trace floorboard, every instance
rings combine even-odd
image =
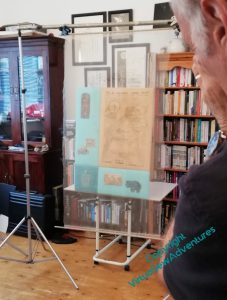
[[[144,257],[152,250],[145,249],[131,264],[129,273],[120,267],[105,264],[94,265],[92,258],[94,254],[95,246],[94,236],[88,233],[80,234],[73,233],[78,237],[78,242],[70,245],[52,244],[53,247],[58,254],[78,285],[80,290],[75,289],[61,267],[57,260],[32,264],[13,262],[6,260],[0,260],[0,300],[78,300],[99,300],[120,300],[138,300],[145,299],[158,300],[162,299],[167,295],[167,291],[161,286],[156,275],[152,275],[149,279],[142,282],[134,287],[131,287],[127,282],[149,270],[149,264]],[[125,261],[126,249],[126,244],[117,244],[102,257]],[[7,255],[13,258],[24,258],[8,245],[4,245],[0,250],[0,256]],[[28,239],[21,237],[13,236],[10,241],[24,250],[27,250],[28,244]],[[39,242],[36,258],[49,257],[51,253],[44,251]],[[104,246],[110,241],[102,240],[100,245]],[[132,247],[133,251],[137,249],[136,245]],[[139,241],[135,241],[135,245],[139,243]]]

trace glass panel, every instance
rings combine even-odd
[[[0,140],[11,139],[11,108],[10,89],[10,85],[9,64],[9,59],[7,58],[0,58]]]
[[[24,76],[24,84],[26,91],[25,95],[26,109],[27,130],[28,134],[28,141],[35,141],[40,142],[45,141],[44,130],[44,119],[45,115],[44,108],[44,87],[43,64],[43,56],[23,56]],[[22,140],[24,135],[22,126]],[[23,109],[21,102],[21,113]],[[20,90],[21,99],[22,101],[22,95]],[[21,77],[20,79],[20,88],[21,86]]]
[[[161,200],[174,188],[175,184],[165,183],[164,170],[160,166],[160,160],[163,154],[160,145],[163,141],[162,134],[156,123],[163,124],[163,117],[157,114],[156,79],[156,54],[157,50],[156,41],[162,32],[140,31],[132,32],[92,34],[93,45],[88,47],[85,41],[90,40],[91,34],[76,34],[71,36],[74,65],[67,68],[66,73],[70,74],[73,85],[71,90],[65,88],[64,115],[64,158],[64,224],[70,228],[94,231],[98,220],[100,232],[126,235],[130,223],[133,236],[159,238],[165,227],[165,222],[163,214],[164,208]],[[83,59],[78,61],[78,53],[82,53]],[[91,66],[91,62],[95,64],[100,66]]]

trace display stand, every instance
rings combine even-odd
[[[93,257],[94,263],[102,263],[114,265],[119,266],[124,266],[125,271],[129,271],[130,269],[129,263],[137,257],[143,250],[145,248],[150,245],[153,239],[162,240],[161,236],[153,234],[150,235],[150,238],[145,238],[146,241],[132,254],[131,253],[132,221],[132,201],[139,201],[136,199],[128,199],[126,208],[128,217],[127,228],[127,243],[126,260],[123,262],[113,261],[100,258],[100,255],[103,253],[116,243],[120,241],[123,236],[119,235],[116,237],[102,249],[100,249],[100,232],[101,234],[100,225],[100,217],[99,219],[100,203],[98,196],[96,199],[96,219],[95,217],[96,223],[96,253]],[[165,196],[173,190],[176,186],[176,184],[167,183],[163,182],[151,182],[152,193],[150,196],[150,200],[146,201],[153,201],[153,199],[157,201],[162,201]]]
[[[151,232],[145,234],[132,232],[132,205],[133,201],[139,201],[139,199],[134,198],[130,199],[125,197],[126,206],[125,204],[125,209],[127,213],[127,230],[115,230],[102,228],[100,225],[100,205],[101,201],[100,197],[85,193],[87,202],[95,202],[95,227],[86,227],[87,231],[91,231],[95,232],[96,236],[96,252],[93,258],[95,264],[103,263],[123,267],[126,271],[130,271],[129,263],[133,260],[147,247],[151,244],[152,240],[162,240],[161,235]],[[177,186],[173,183],[159,182],[151,182],[150,187],[151,191],[149,199],[143,201],[151,201],[159,203]],[[121,241],[124,236],[127,240],[126,245],[126,260],[122,262],[111,260],[101,258],[100,256],[115,244]],[[131,241],[132,237],[140,238],[146,240],[132,255],[131,250]],[[100,234],[109,234],[115,236],[113,240],[101,249],[100,246]],[[65,192],[75,196],[76,191],[74,184],[64,189]],[[65,229],[76,230],[85,230],[82,226],[71,226],[65,224],[64,227]],[[78,196],[80,196],[84,193],[78,193]]]
[[[118,266],[124,266],[124,268],[127,272],[130,269],[129,264],[142,250],[150,244],[151,244],[151,239],[147,239],[139,248],[131,256],[131,241],[132,233],[131,229],[132,221],[132,200],[128,200],[127,203],[127,212],[128,216],[127,233],[127,249],[126,260],[123,262],[112,261],[99,258],[99,256],[116,243],[120,241],[124,237],[121,235],[119,235],[115,238],[108,244],[104,247],[105,248],[100,249],[100,224],[99,226],[100,217],[99,219],[100,202],[98,197],[96,200],[96,253],[93,257],[94,263],[103,263],[110,264]]]

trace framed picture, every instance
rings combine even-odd
[[[174,14],[170,6],[170,4],[169,2],[166,2],[162,3],[157,3],[155,4],[154,13],[154,20],[167,20],[171,19],[171,18]],[[169,28],[170,26],[170,24],[165,24],[167,25],[161,24],[163,25],[153,25],[153,28]]]
[[[95,28],[76,28],[72,31],[74,32],[72,43],[72,62],[74,66],[85,65],[91,65],[95,64],[98,65],[102,65],[106,64],[107,60],[107,42],[106,38],[103,34],[103,31],[106,31],[106,28],[102,27],[97,27]],[[102,23],[107,23],[107,12],[96,12],[94,13],[78,14],[74,14],[71,16],[72,20],[72,24]]]
[[[132,33],[124,32],[125,31],[133,30],[133,26],[115,26],[113,27],[109,27],[109,31],[111,31],[114,33],[110,35],[109,41],[110,43],[119,42],[129,42],[133,41],[133,35]],[[128,10],[123,10],[109,11],[108,14],[108,22],[119,24],[120,23],[125,23],[133,21],[133,10],[131,9],[126,9]]]
[[[84,69],[85,79],[85,87],[110,87],[110,67],[95,67],[93,68],[86,68]]]
[[[148,86],[147,65],[150,48],[150,43],[142,43],[140,44],[132,44],[112,45],[112,86],[117,88],[136,87],[144,88]]]

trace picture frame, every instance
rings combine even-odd
[[[114,34],[110,33],[109,42],[110,43],[130,42],[134,41],[133,40],[133,33],[129,33],[128,31],[132,30],[133,30],[133,26],[115,26],[113,27],[109,27],[109,31],[114,32]],[[108,14],[108,22],[115,23],[123,23],[132,22],[133,20],[133,10],[131,9],[124,9],[126,10],[121,10],[109,11]],[[124,33],[124,31],[127,31],[127,32]]]
[[[112,45],[112,87],[123,88],[129,87],[136,88],[144,88],[148,86],[147,66],[148,58],[150,50],[150,43],[139,43],[137,44],[130,44]]]
[[[107,29],[103,27],[97,27],[95,28],[79,28],[73,29],[73,32],[78,34],[73,36],[72,45],[72,65],[76,66],[97,65],[105,65],[107,62],[107,42],[106,37],[102,34]],[[72,24],[76,24],[99,23],[107,23],[107,12],[92,12],[90,13],[76,14],[72,14],[71,17]]]
[[[174,16],[174,14],[171,8],[170,3],[171,2],[165,2],[161,3],[156,3],[154,9],[154,20],[167,20],[171,19],[172,16]],[[161,25],[156,24],[158,25],[153,25],[153,28],[169,28],[171,27],[170,24],[159,24]]]
[[[85,87],[101,87],[103,88],[110,87],[111,83],[110,76],[110,67],[93,67],[89,68],[84,68],[85,83]]]

